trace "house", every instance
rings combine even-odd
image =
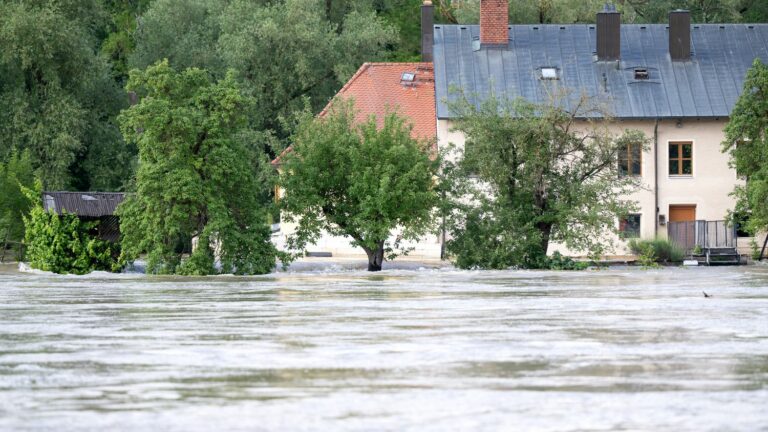
[[[336,99],[354,99],[357,121],[363,121],[374,115],[381,124],[387,112],[394,111],[410,121],[412,128],[411,135],[416,139],[437,142],[437,124],[433,67],[429,51],[432,45],[431,35],[433,10],[432,4],[425,4],[422,8],[422,21],[424,25],[424,47],[422,62],[412,63],[364,63],[333,98]],[[308,256],[367,257],[361,248],[355,248],[350,245],[351,239],[326,234],[313,245],[308,248]],[[441,255],[441,243],[439,235],[430,235],[415,243],[403,245],[408,248],[413,248],[409,256],[425,259],[439,259]],[[284,246],[287,237],[295,231],[295,225],[283,222],[273,228],[273,242],[279,247]],[[273,161],[273,165],[278,166],[285,153],[291,151],[290,147]],[[330,107],[330,103],[318,116],[324,116]],[[283,192],[278,190],[275,194],[279,197]]]
[[[42,199],[44,209],[60,215],[65,213],[76,215],[80,219],[87,222],[99,221],[95,234],[99,239],[115,242],[120,238],[119,218],[115,215],[115,211],[120,203],[125,199],[125,193],[85,192],[43,192]]]
[[[640,211],[616,223],[627,237],[669,237],[690,249],[696,245],[732,247],[736,245],[735,230],[722,221],[736,203],[730,192],[742,181],[728,164],[729,156],[720,152],[726,122],[741,92],[746,72],[756,57],[768,63],[768,24],[691,24],[689,11],[671,11],[669,24],[621,24],[621,15],[609,6],[597,14],[596,24],[548,25],[509,25],[507,0],[481,0],[480,25],[435,25],[433,39],[438,145],[442,147],[450,143],[463,147],[466,138],[452,129],[457,118],[450,108],[450,102],[460,96],[452,89],[458,89],[479,101],[493,93],[496,97],[523,98],[534,103],[546,103],[552,87],[558,87],[599,99],[607,104],[614,117],[609,126],[617,135],[627,128],[642,130],[652,141],[649,150],[641,152],[628,149],[623,158],[625,175],[639,176],[644,188],[630,197],[638,202]],[[552,245],[550,252],[558,249],[567,253],[562,246]]]

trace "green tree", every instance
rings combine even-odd
[[[371,7],[355,7],[353,3],[331,2],[332,20],[327,17],[326,2],[319,0],[288,0],[275,2],[242,0],[155,0],[142,19],[137,34],[137,49],[130,62],[134,67],[143,68],[166,57],[174,68],[198,67],[206,69],[216,78],[222,78],[227,70],[234,69],[244,89],[254,100],[253,109],[248,113],[254,130],[275,130],[281,139],[288,135],[280,119],[304,108],[304,98],[308,98],[317,113],[363,62],[386,58],[388,47],[397,41],[396,29],[381,19]]]
[[[195,67],[207,70],[219,79],[226,73],[226,67],[217,46],[221,27],[220,22],[222,13],[228,2],[227,0],[154,0],[139,20],[134,35],[136,45],[133,53],[129,55],[128,63],[131,68],[144,69],[163,59],[168,59],[171,66],[179,70]]]
[[[733,110],[725,130],[725,140],[723,144],[723,150],[731,155],[731,165],[738,173],[746,178],[746,183],[735,188],[734,194],[737,199],[735,214],[749,215],[746,225],[747,230],[753,233],[768,231],[768,166],[766,162],[768,158],[768,67],[757,58],[747,73],[742,93]]]
[[[29,151],[20,152],[13,150],[5,163],[0,163],[0,212],[0,240],[21,241],[24,237],[24,230],[23,217],[29,213],[31,204],[23,192],[23,188],[34,188],[33,168]]]
[[[111,187],[119,186],[124,177],[126,164],[114,164],[126,150],[113,119],[125,103],[124,95],[110,77],[109,66],[95,51],[103,17],[98,2],[58,1],[3,2],[0,6],[0,103],[4,108],[0,113],[0,157],[6,157],[12,149],[28,149],[36,174],[48,189]]]
[[[616,5],[618,10],[623,14],[623,21],[629,23],[667,23],[669,11],[680,9],[690,10],[694,22],[710,23],[715,22],[739,22],[743,15],[759,22],[765,19],[765,3],[761,0],[619,0]],[[514,24],[549,23],[593,23],[596,15],[606,2],[602,0],[521,0],[509,2],[509,10],[510,22]],[[436,0],[437,14],[444,22],[455,23],[476,23],[479,18],[479,0]]]
[[[742,19],[743,22],[754,22],[761,23],[768,22],[768,3],[763,0],[743,0],[741,9]]]
[[[129,70],[128,59],[133,53],[136,45],[135,38],[138,21],[142,14],[149,6],[151,0],[103,0],[110,17],[108,26],[108,32],[101,43],[101,52],[111,62],[113,79],[122,85],[127,78]]]
[[[260,274],[272,271],[278,253],[270,241],[270,230],[267,224],[271,168],[265,158],[263,149],[254,147],[261,139],[249,130],[245,114],[251,101],[242,92],[232,72],[219,81],[214,81],[206,71],[191,68],[178,73],[165,60],[142,71],[131,71],[127,88],[141,96],[141,102],[124,111],[120,117],[121,129],[128,140],[137,143],[139,151],[139,166],[136,178],[136,193],[128,197],[118,210],[123,238],[123,256],[131,262],[146,252],[148,272],[206,275],[216,273],[215,254],[221,259],[221,272],[243,274]],[[177,244],[198,238],[197,247],[186,260],[177,248]]]
[[[384,58],[387,45],[396,41],[396,31],[373,13],[352,9],[339,25],[325,19],[322,2],[317,0],[287,0],[268,6],[258,6],[246,0],[235,0],[227,9],[222,18],[222,35],[219,46],[228,67],[236,69],[256,101],[255,124],[260,129],[276,130],[284,137],[278,118],[287,116],[304,108],[304,98],[309,98],[314,111],[318,112],[363,62]]]
[[[571,110],[563,109],[559,97],[546,105],[534,105],[521,100],[512,102],[498,99],[492,96],[477,106],[465,99],[452,107],[461,116],[455,128],[466,136],[465,150],[455,165],[447,164],[446,171],[451,220],[448,225],[452,238],[446,246],[460,267],[507,268],[512,266],[527,267],[545,267],[547,250],[551,241],[563,242],[570,249],[584,251],[595,257],[605,251],[607,234],[616,232],[616,218],[629,212],[634,204],[624,198],[638,186],[638,178],[618,175],[618,151],[630,144],[646,147],[646,140],[641,132],[627,131],[617,138],[606,129],[610,120],[590,99],[580,98]]]
[[[281,170],[280,184],[286,195],[280,200],[285,220],[298,222],[297,231],[288,243],[295,249],[301,249],[317,240],[323,232],[351,237],[353,245],[361,247],[368,255],[368,271],[380,271],[384,258],[391,259],[405,252],[399,242],[419,238],[429,230],[432,222],[432,212],[437,203],[437,196],[433,178],[436,172],[436,162],[430,159],[429,143],[415,141],[405,120],[393,113],[386,115],[380,128],[373,117],[360,124],[355,124],[354,105],[350,102],[336,102],[326,117],[314,119],[306,112],[293,139],[293,151],[286,155]]]

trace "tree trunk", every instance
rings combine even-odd
[[[364,248],[365,251],[368,257],[368,271],[381,271],[384,258],[384,243],[380,242],[375,250]]]
[[[541,243],[540,243],[542,250],[543,255],[546,256],[547,254],[548,246],[552,229],[552,223],[545,223],[541,222],[536,224],[536,227],[539,231],[541,235]]]

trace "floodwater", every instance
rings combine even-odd
[[[578,272],[467,272],[448,269],[420,269],[408,266],[374,275],[337,266],[322,270],[308,268],[261,277],[192,279],[98,274],[82,277],[20,273],[9,267],[0,267],[0,431],[379,431],[602,431],[609,430],[750,431],[768,430],[768,267],[669,269],[656,270],[624,269]]]

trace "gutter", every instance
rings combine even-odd
[[[658,129],[660,118],[656,118],[654,128],[654,200],[655,204],[654,237],[658,237],[659,223],[659,203],[658,180],[658,161]]]

